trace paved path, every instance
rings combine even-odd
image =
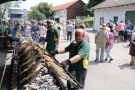
[[[109,63],[107,62],[103,63],[97,62],[99,63],[94,62],[96,54],[95,53],[95,48],[96,48],[94,43],[95,31],[88,29],[86,29],[89,33],[91,39],[90,48],[91,46],[90,55],[90,65],[88,69],[88,73],[86,81],[86,89],[84,90],[135,90],[135,84],[134,86],[135,80],[135,67],[133,67],[130,65],[129,64],[130,60],[129,51],[129,47],[127,47],[127,46],[129,42],[125,42],[115,43],[113,48],[111,52],[111,53],[113,57],[114,61],[111,62],[113,63]],[[57,55],[57,59],[60,61],[68,59],[68,54],[63,54],[65,55]],[[61,48],[66,46],[71,42],[68,42],[64,40],[61,39],[61,43],[59,48]]]
[[[13,48],[1,48],[0,46],[0,90],[6,90],[6,85],[9,73],[9,68],[11,61],[12,60],[5,60],[9,57],[11,57],[13,50]],[[3,81],[3,82],[2,83],[2,81]]]
[[[88,69],[88,73],[86,81],[86,89],[84,90],[135,90],[135,84],[134,86],[135,80],[135,67],[133,67],[129,65],[130,60],[130,56],[128,55],[129,51],[129,47],[127,47],[128,43],[128,42],[115,43],[113,48],[111,52],[112,55],[114,59],[115,60],[111,63],[106,62],[104,63],[98,63],[94,62],[95,58],[95,47],[96,49],[94,42],[95,31],[93,31],[89,29],[86,30],[89,32],[91,38],[91,42],[90,44],[91,48],[90,55],[90,65]],[[12,53],[4,54],[3,55],[3,51],[4,50],[0,49],[0,67],[5,64],[5,59],[8,58],[11,54]],[[69,59],[68,58],[68,52],[67,54],[59,55],[57,55],[57,59],[61,62],[63,60]],[[61,38],[61,42],[59,48],[62,48],[68,45],[69,43],[71,43],[66,41]],[[10,61],[7,61],[6,64],[9,65],[10,63]],[[2,71],[2,68],[0,68],[0,75]],[[3,84],[3,87],[5,86],[5,81]],[[5,90],[7,89],[3,88],[0,90]],[[8,74],[6,74],[5,78],[6,78]]]

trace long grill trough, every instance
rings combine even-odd
[[[50,55],[47,51],[42,49],[38,44],[29,39],[26,38],[17,43],[15,42],[14,52],[13,57],[11,60],[11,62],[9,76],[7,87],[8,90],[45,90],[68,90],[66,86],[63,81],[63,80],[67,80],[73,83],[73,86],[78,90],[82,87],[81,86],[77,81],[67,70],[63,69],[60,63]]]

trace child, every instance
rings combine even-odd
[[[114,41],[116,41],[116,39],[118,43],[118,37],[118,35],[119,37],[118,32],[117,30],[114,30],[114,38],[115,36]]]

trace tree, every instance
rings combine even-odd
[[[46,19],[45,15],[41,13],[35,8],[36,9],[32,9],[34,10],[28,12],[28,18],[31,19],[44,20]]]
[[[47,19],[48,18],[51,16],[52,16],[52,4],[48,4],[47,2],[43,2],[39,3],[39,5],[37,7],[37,8],[40,12],[41,13],[45,15]]]
[[[20,8],[20,4],[16,1],[15,1],[13,2],[12,3],[12,7],[16,7]]]
[[[84,6],[84,10],[85,14],[89,14],[92,15],[92,13],[89,13],[91,12],[87,10],[103,2],[104,1],[106,0],[89,0],[87,4]]]
[[[3,7],[3,11],[1,11],[2,15],[2,18],[4,18],[5,13],[8,8],[12,6],[12,2],[7,2],[5,3],[4,3],[2,7]]]

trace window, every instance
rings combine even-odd
[[[18,14],[11,14],[10,18],[22,18],[23,16],[24,15]]]
[[[104,17],[100,17],[100,25],[104,23]]]

